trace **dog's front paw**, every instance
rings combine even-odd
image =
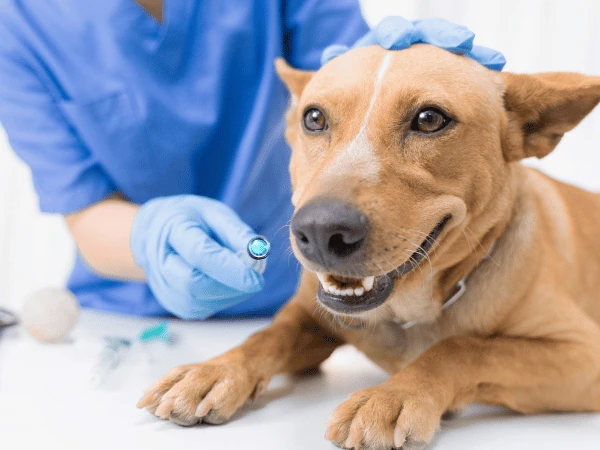
[[[138,408],[145,408],[151,413],[164,420],[169,420],[179,425],[190,426],[202,422],[213,424],[220,424],[227,421],[250,397],[256,395],[267,383],[252,376],[242,363],[217,359],[209,362],[177,367],[156,382],[145,394],[137,404]]]
[[[431,395],[419,389],[412,391],[394,384],[384,384],[358,391],[336,409],[330,419],[325,437],[337,446],[345,449],[364,450],[385,450],[402,448],[408,450],[421,449],[427,446],[439,426],[443,410]]]

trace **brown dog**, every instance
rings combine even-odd
[[[293,95],[286,136],[294,151],[290,167],[296,211],[291,225],[293,250],[305,269],[297,294],[275,317],[273,324],[228,353],[203,363],[179,367],[157,382],[138,403],[157,416],[183,425],[225,422],[244,402],[260,393],[275,374],[319,366],[339,345],[350,342],[392,375],[385,383],[357,392],[334,411],[325,437],[344,448],[377,449],[422,447],[431,440],[443,414],[473,402],[503,405],[524,413],[547,411],[600,411],[600,241],[596,232],[600,224],[600,197],[551,179],[518,163],[525,157],[545,155],[600,102],[600,78],[566,73],[519,75],[489,71],[472,60],[424,44],[391,53],[375,46],[354,50],[332,60],[316,73],[297,71],[278,60],[276,69]]]

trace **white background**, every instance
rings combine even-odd
[[[402,15],[410,19],[429,17],[441,17],[468,26],[476,33],[476,43],[500,50],[504,53],[508,62],[505,70],[517,72],[573,71],[600,76],[600,2],[593,0],[515,0],[489,1],[461,0],[363,0],[364,15],[370,23],[374,24],[387,15]],[[13,156],[4,137],[0,132],[0,304],[17,307],[27,293],[44,286],[63,284],[72,264],[74,247],[61,218],[38,214],[37,200],[32,188],[28,169]],[[595,190],[600,190],[600,178],[597,174],[600,163],[600,107],[575,130],[566,136],[555,152],[538,164],[547,172],[561,179]]]
[[[171,321],[170,329],[176,336],[178,344],[167,348],[159,343],[134,346],[119,365],[98,388],[89,388],[90,376],[102,343],[101,336],[119,336],[133,338],[154,320],[85,311],[69,342],[53,345],[40,344],[27,337],[22,329],[14,328],[4,334],[0,343],[0,449],[9,450],[337,450],[334,446],[323,438],[327,422],[335,408],[356,391],[383,382],[388,376],[352,346],[339,348],[323,365],[323,372],[317,376],[299,377],[276,376],[262,397],[243,408],[226,425],[183,428],[156,418],[134,406],[145,388],[177,365],[207,360],[242,342],[247,336],[269,323],[266,319],[197,322]],[[600,414],[573,413],[523,416],[497,407],[471,405],[457,418],[444,422],[428,450],[598,450],[600,439]]]

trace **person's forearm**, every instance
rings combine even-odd
[[[85,261],[93,270],[106,277],[141,281],[145,279],[144,272],[134,261],[130,246],[130,233],[134,218],[139,206],[119,198],[114,197],[102,201],[83,210],[66,216],[65,219],[75,240],[80,253]]]

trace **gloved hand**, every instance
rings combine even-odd
[[[351,47],[340,45],[331,45],[322,52],[321,65],[351,49],[372,45],[378,45],[389,50],[400,50],[405,49],[416,43],[424,43],[431,44],[456,54],[464,55],[473,59],[492,70],[502,70],[506,62],[504,56],[500,52],[484,47],[473,45],[475,34],[465,27],[454,24],[443,19],[435,18],[419,20],[412,22],[397,16],[392,16],[384,19]]]
[[[240,219],[238,215],[222,202],[199,196],[183,195],[153,199],[142,205],[135,217],[131,232],[130,243],[135,262],[144,269],[149,286],[161,305],[176,316],[186,319],[203,319],[219,311],[242,301],[263,288],[265,279],[234,254],[241,249],[246,249],[248,242],[256,233]]]

